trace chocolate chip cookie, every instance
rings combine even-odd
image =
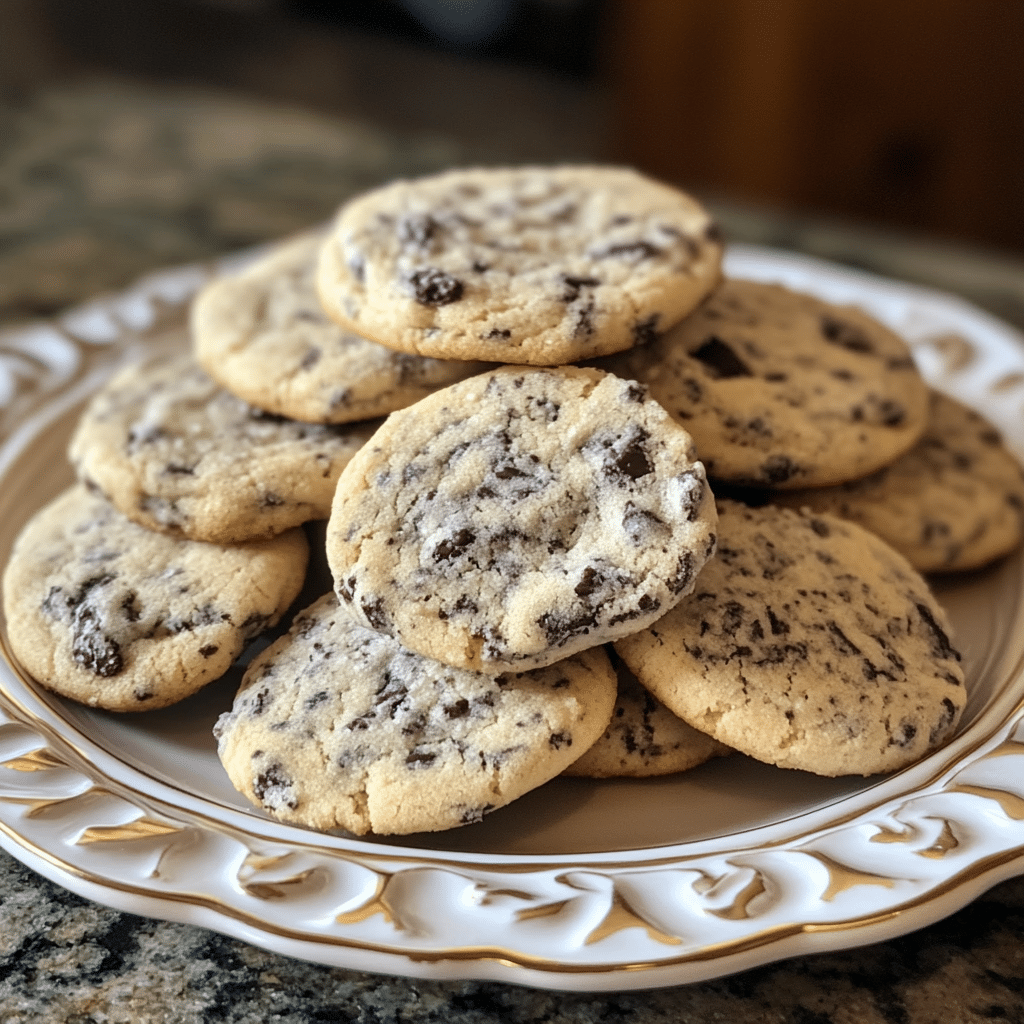
[[[705,567],[694,593],[647,630],[616,642],[615,649],[647,688],[688,723],[726,744],[766,762],[828,776],[892,771],[916,760],[951,736],[966,702],[964,675],[942,610],[917,572],[884,542],[857,525],[833,517],[772,506],[752,508],[730,501],[719,501],[719,551]]]
[[[342,473],[328,525],[326,549],[337,592],[366,626],[390,635],[412,650],[452,665],[492,673],[538,667],[638,629],[658,618],[690,590],[715,541],[715,506],[688,436],[639,385],[595,370],[576,368],[542,369],[509,366],[455,384],[392,416]]]
[[[615,699],[615,675],[602,648],[587,651],[552,666],[527,673],[493,676],[450,668],[412,653],[389,638],[355,623],[331,593],[297,616],[291,632],[258,656],[248,669],[231,711],[220,718],[215,729],[220,757],[233,784],[255,804],[276,817],[322,830],[342,828],[354,833],[402,834],[443,829],[473,823],[558,774],[605,730]]]
[[[928,391],[905,341],[859,308],[839,307],[777,285],[731,279],[724,282],[695,313],[650,346],[613,367],[615,372],[648,382],[654,397],[691,433],[711,478],[736,484],[778,488],[821,486],[861,477],[890,462],[914,445],[928,424]]]
[[[268,540],[225,546],[190,541],[150,531],[128,520],[104,500],[77,484],[35,515],[19,535],[3,578],[4,609],[12,649],[27,671],[45,687],[84,704],[116,711],[152,710],[177,702],[223,674],[251,638],[277,623],[302,588],[309,548],[303,530],[295,529]]]
[[[693,728],[666,708],[651,692],[641,685],[626,664],[609,648],[618,679],[617,698],[610,723],[602,736],[577,760],[564,770],[563,775],[601,778],[620,777],[648,777],[684,771],[729,752],[729,748]]]
[[[214,280],[199,293],[192,308],[193,345],[199,363],[222,387],[258,408],[293,419],[317,423],[342,423],[377,417],[410,404],[441,387],[486,369],[486,364],[433,359],[399,353],[339,327],[323,313],[314,288],[314,271],[322,237],[312,232],[281,245],[238,274]]]
[[[983,416],[938,391],[932,395],[930,420],[925,434],[913,448],[890,465],[865,478],[833,487],[786,492],[777,499],[792,507],[804,506],[857,522],[886,540],[920,571],[961,571],[980,567],[1016,549],[1024,535],[1024,475],[1019,461],[1006,449],[997,430]]]
[[[321,252],[318,287],[324,307],[341,325],[397,350],[426,356],[523,364],[558,365],[626,349],[663,331],[689,313],[719,279],[723,245],[707,212],[687,194],[625,168],[585,166],[462,169],[411,181],[398,181],[357,198],[343,207]]]
[[[122,513],[141,525],[192,539],[223,543],[268,537],[312,519],[327,518],[340,470],[373,432],[377,421],[340,425],[318,425],[296,422],[259,410],[224,390],[207,376],[189,354],[164,357],[125,369],[97,393],[81,418],[68,450],[79,480],[107,497]]]

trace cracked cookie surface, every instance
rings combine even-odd
[[[326,311],[340,323],[387,346],[415,354],[506,363],[558,365],[622,350],[647,340],[688,314],[719,279],[723,245],[707,212],[687,194],[622,167],[564,166],[457,170],[417,180],[396,182],[357,198],[342,208],[321,252],[317,286]]]
[[[908,343],[857,307],[836,305],[772,284],[727,278],[691,316],[646,347],[610,365],[617,374],[636,377],[649,385],[653,395],[692,435],[711,479],[742,485],[784,488],[827,485],[863,476],[894,460],[919,440],[927,423],[929,389],[917,370]]]
[[[12,649],[28,671],[44,686],[84,704],[116,711],[142,711],[164,707],[182,699],[223,674],[251,638],[277,623],[301,589],[308,558],[308,543],[299,528],[272,539],[230,546],[194,542],[150,531],[128,520],[102,499],[75,485],[35,515],[19,535],[3,577],[4,607]]]
[[[438,388],[486,369],[485,364],[427,358],[399,353],[342,328],[325,316],[314,287],[316,259],[322,240],[321,234],[307,234],[282,244],[238,274],[222,277],[210,283],[199,293],[191,310],[196,358],[210,376],[230,392],[257,407],[289,418],[316,423],[344,423],[381,416],[415,402]]]
[[[997,430],[983,416],[937,391],[932,396],[929,424],[921,440],[908,453],[870,476],[834,487],[787,492],[779,497],[790,507],[804,506],[854,521],[882,537],[922,572],[959,571],[981,567],[1018,547],[1024,534],[1024,476],[1019,460],[1006,449]]]
[[[624,663],[611,651],[611,659],[618,679],[618,692],[611,720],[603,735],[579,758],[563,771],[564,775],[600,778],[623,777],[648,777],[686,771],[715,757],[729,753],[729,748],[695,729],[674,714],[640,683]]]
[[[326,549],[337,592],[364,624],[398,639],[404,646],[449,664],[491,673],[538,667],[636,630],[652,622],[688,593],[715,544],[715,505],[689,437],[639,385],[599,371],[576,368],[543,369],[506,366],[455,385],[393,415],[341,474],[327,531]]]
[[[529,673],[492,676],[451,668],[411,653],[392,640],[356,623],[329,593],[297,616],[290,632],[256,658],[247,671],[231,711],[221,716],[216,727],[219,755],[234,786],[252,802],[278,818],[322,830],[342,828],[354,833],[398,834],[445,829],[472,823],[554,777],[605,730],[615,699],[615,676],[606,654],[599,648]]]
[[[272,536],[306,521],[328,517],[335,486],[342,468],[372,434],[377,421],[340,425],[306,424],[262,412],[226,391],[209,378],[189,354],[179,354],[124,369],[97,393],[83,414],[68,449],[78,480],[99,491],[130,519],[148,528],[198,540],[227,543]]]
[[[686,721],[724,743],[763,761],[824,775],[869,774],[897,769],[913,762],[951,735],[967,701],[959,655],[950,643],[945,615],[923,580],[901,556],[863,528],[836,518],[772,506],[749,508],[733,501],[720,501],[719,550],[704,568],[695,592],[646,631],[616,642],[615,649],[648,689]]]

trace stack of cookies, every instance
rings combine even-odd
[[[167,705],[223,673],[250,637],[278,623],[300,590],[311,550],[301,524],[327,520],[311,558],[324,560],[334,585],[249,665],[233,707],[217,723],[219,755],[235,787],[272,815],[314,828],[397,834],[468,824],[562,772],[599,776],[677,772],[734,749],[771,763],[830,775],[894,770],[951,736],[967,699],[946,619],[920,572],[978,567],[1020,543],[1024,492],[1020,468],[982,418],[927,389],[904,341],[865,314],[771,285],[722,279],[722,246],[708,214],[688,195],[622,168],[562,167],[457,171],[377,189],[346,204],[329,230],[285,242],[241,273],[212,282],[192,306],[193,350],[129,369],[109,383],[85,411],[69,450],[79,483],[27,526],[6,569],[5,603],[14,651],[41,684],[99,707],[127,711]]]

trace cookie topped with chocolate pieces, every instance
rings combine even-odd
[[[81,417],[68,451],[79,480],[111,501],[125,516],[150,529],[212,543],[229,543],[272,536],[306,521],[327,518],[340,470],[372,434],[378,420],[328,426],[294,421],[257,409],[219,386],[197,365],[190,352],[165,356],[125,368],[98,391]]]
[[[224,389],[261,409],[293,419],[316,423],[344,423],[382,416],[418,400],[436,389],[488,368],[483,363],[432,359],[397,352],[337,326],[322,310],[314,286],[315,267],[322,238],[319,233],[309,233],[283,243],[239,273],[215,279],[198,294],[192,308],[193,345],[198,362]]]
[[[695,591],[650,628],[615,642],[617,652],[647,688],[682,719],[726,744],[765,762],[827,776],[892,771],[912,763],[951,736],[966,703],[964,675],[945,615],[923,579],[900,554],[863,528],[835,517],[774,506],[753,508],[728,500],[719,500],[719,550],[704,568]]]
[[[415,180],[399,181],[362,195],[343,206],[321,252],[318,287],[325,310],[343,326],[399,351],[434,357],[538,365],[560,365],[622,350],[651,339],[692,311],[720,277],[722,246],[710,215],[689,195],[624,167],[569,166],[461,169]]]
[[[277,623],[302,588],[309,551],[304,531],[295,528],[271,539],[230,546],[197,542],[152,531],[131,522],[104,500],[76,484],[30,519],[16,541],[3,581],[4,610],[12,649],[28,671],[45,687],[84,704],[116,711],[142,711],[165,707],[188,696],[226,672],[247,641]]]
[[[549,369],[506,366],[453,385],[390,417],[341,475],[327,528],[326,551],[338,594],[365,625],[398,639],[405,647],[451,665],[494,673],[538,667],[641,628],[658,618],[690,591],[715,542],[716,509],[690,438],[639,385],[596,370],[568,367]]]
[[[685,771],[730,752],[729,748],[689,725],[673,713],[642,685],[609,645],[608,649],[618,682],[617,698],[610,723],[602,736],[579,758],[563,771],[563,775],[595,778],[650,777]]]
[[[355,623],[332,593],[298,614],[290,632],[257,657],[247,671],[231,711],[221,716],[215,729],[220,758],[234,786],[255,804],[279,819],[320,829],[344,828],[356,834],[404,834],[450,828],[473,823],[554,777],[602,733],[615,700],[615,674],[602,648],[583,652],[552,666],[527,673],[493,676],[451,668],[408,651],[395,641]]]
[[[1015,549],[1024,537],[1024,472],[1019,461],[1005,446],[999,433],[984,417],[947,395],[933,392],[928,426],[921,440],[899,459],[865,478],[832,487],[785,492],[776,497],[791,507],[804,506],[851,520],[879,535],[923,572],[962,571],[981,567]]]
[[[793,488],[838,483],[865,475],[894,460],[918,441],[927,424],[929,391],[904,340],[858,307],[840,306],[774,284],[728,279],[689,317],[645,349],[612,362],[612,371],[647,382],[655,398],[691,433],[711,479],[747,486]]]

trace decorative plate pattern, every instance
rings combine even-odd
[[[212,686],[198,704],[179,714],[117,717],[73,706],[39,689],[15,665],[5,643],[0,673],[0,845],[41,873],[80,894],[131,912],[201,924],[289,955],[356,969],[435,978],[489,978],[533,986],[597,991],[650,987],[706,979],[794,955],[878,941],[936,920],[1021,868],[1024,844],[1024,561],[1019,554],[984,572],[935,582],[965,653],[971,698],[961,731],[949,745],[903,773],[867,780],[818,780],[729,757],[670,781],[622,783],[559,779],[478,826],[389,843],[318,834],[274,822],[236,799],[219,770],[206,724],[229,699],[236,677]],[[0,336],[0,557],[5,557],[22,522],[71,479],[62,451],[81,404],[108,374],[147,347],[184,344],[187,301],[214,268],[188,268],[154,276],[124,294],[98,300],[54,322]],[[960,300],[811,260],[753,248],[735,248],[727,259],[731,274],[784,282],[833,300],[858,302],[908,337],[928,379],[984,412],[1024,457],[1024,343],[1015,331]]]

